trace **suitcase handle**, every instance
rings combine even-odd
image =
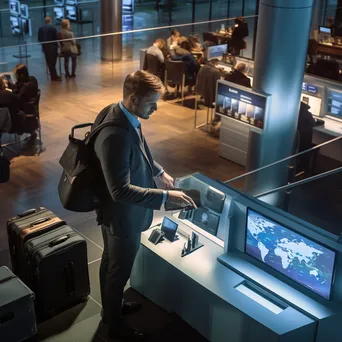
[[[41,218],[34,221],[30,224],[32,228],[33,227],[36,225],[39,225],[40,224],[48,221],[52,219],[49,217],[45,217],[47,218]]]
[[[21,217],[21,218],[32,214],[38,212],[39,209],[31,208],[33,209],[30,209],[26,211],[21,214],[17,215],[20,217]]]
[[[70,235],[68,234],[69,235],[65,235],[58,238],[54,240],[49,243],[49,247],[53,247],[64,242],[69,239]]]

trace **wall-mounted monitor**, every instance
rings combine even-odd
[[[206,56],[207,60],[218,59],[218,60],[222,60],[223,54],[226,54],[227,52],[227,44],[222,44],[220,45],[208,46],[206,50]]]
[[[122,8],[124,13],[129,14],[133,14],[134,12],[134,0],[123,0],[122,3]]]
[[[246,254],[254,258],[298,283],[322,297],[329,300],[331,295],[335,264],[336,252],[323,245],[308,238],[268,218],[262,214],[247,207],[245,247]]]
[[[342,121],[342,92],[337,90],[329,89],[328,92],[328,101],[327,116],[328,116],[338,121]]]
[[[64,6],[64,0],[54,0],[54,4],[58,6]]]
[[[28,19],[29,17],[28,6],[24,4],[21,4],[20,7],[20,14],[21,18],[23,18]]]
[[[305,103],[310,106],[309,112],[310,111],[312,115],[319,117],[321,112],[322,99],[302,93],[301,97],[301,101]]]
[[[66,14],[66,18],[70,19],[71,20],[78,20],[78,10],[77,6],[67,5],[66,7],[65,5]]]
[[[20,2],[16,0],[10,0],[9,2],[9,6],[10,14],[13,15],[20,15]]]
[[[18,16],[10,16],[11,26],[11,31],[13,36],[17,36],[21,34],[20,19]]]
[[[256,92],[251,89],[240,86],[230,82],[219,80],[217,84],[216,99],[216,114],[226,116],[242,122],[249,125],[262,129],[264,128],[264,122],[267,103],[267,96]]]
[[[56,20],[61,20],[65,18],[65,14],[64,7],[55,7],[53,8],[55,17]]]

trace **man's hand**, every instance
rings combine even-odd
[[[159,178],[163,184],[164,184],[166,189],[172,189],[174,186],[174,180],[170,175],[165,172],[163,172],[163,173]]]
[[[195,203],[192,199],[191,197],[187,196],[184,192],[180,191],[174,191],[170,190],[172,191],[168,191],[168,198],[167,202],[171,204],[174,204],[183,208],[189,207],[196,208],[197,208],[196,204]]]

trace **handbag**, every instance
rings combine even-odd
[[[2,148],[0,144],[0,183],[4,183],[9,181],[10,177],[10,162],[8,158],[9,157],[4,156]],[[0,143],[1,145],[1,140]]]

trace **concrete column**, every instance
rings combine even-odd
[[[100,14],[101,19],[100,24],[100,30],[101,34],[105,33],[122,32],[122,0],[100,0]],[[101,37],[101,60],[108,61],[117,61],[122,59],[122,35],[116,35],[110,36]]]
[[[251,132],[250,136],[247,166],[247,170],[250,171],[276,161],[293,154],[297,126],[299,106],[304,72],[312,13],[312,9],[314,0],[260,0],[253,85],[253,89],[272,95],[268,110],[265,114],[265,122],[263,134]],[[273,189],[281,185],[287,184],[287,167],[283,165],[277,168],[273,167],[267,171],[261,172],[252,177],[248,177],[245,190],[254,195],[264,191]]]

